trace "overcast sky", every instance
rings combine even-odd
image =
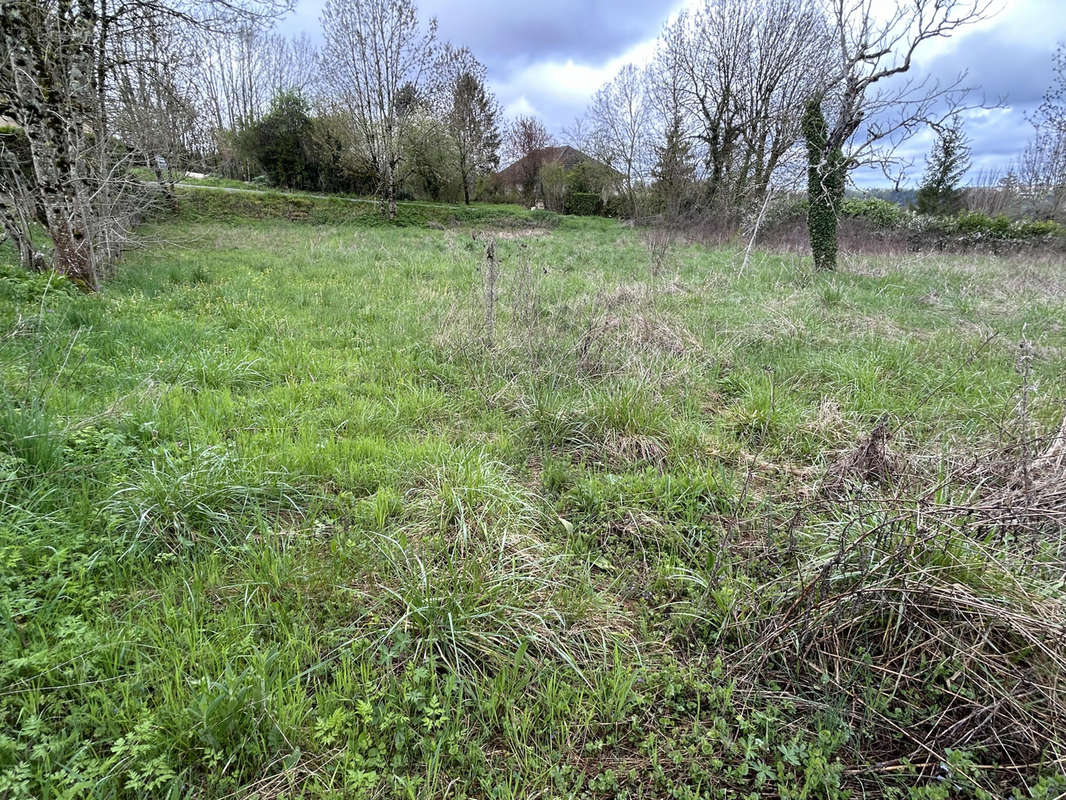
[[[487,67],[489,80],[507,114],[524,113],[539,115],[557,135],[583,111],[590,95],[627,62],[645,63],[665,22],[683,6],[696,0],[489,0],[423,0],[418,5],[423,16],[438,18],[440,37],[457,45],[467,45]],[[1025,115],[1036,107],[1051,78],[1051,57],[1057,43],[1066,41],[1066,0],[1000,0],[1001,13],[946,42],[937,42],[918,54],[917,68],[948,80],[967,70],[967,85],[981,89],[988,102],[1004,101],[1004,108],[972,113],[965,123],[973,148],[974,171],[1003,169],[1032,134]],[[279,27],[287,32],[305,31],[317,40],[322,0],[297,0],[296,12]],[[907,152],[916,162],[914,180],[920,175],[931,137],[922,135],[908,143]]]

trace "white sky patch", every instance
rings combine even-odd
[[[600,65],[577,63],[571,58],[564,62],[549,60],[534,63],[502,80],[489,76],[489,84],[502,102],[507,117],[518,114],[546,116],[546,107],[556,108],[563,107],[572,109],[574,115],[582,113],[594,93],[629,63],[641,67],[646,66],[654,56],[658,39],[657,31],[655,36],[634,45],[619,55]],[[688,5],[695,5],[698,0],[689,0]],[[559,120],[548,120],[550,127]],[[671,21],[676,18],[676,12],[670,16]]]
[[[514,100],[505,106],[503,110],[505,117],[510,118],[520,116],[536,116],[537,112],[536,108],[531,104],[527,98],[523,95]]]
[[[602,86],[614,77],[625,64],[634,63],[641,66],[649,60],[654,51],[655,41],[651,40],[640,44],[618,57],[598,66],[576,63],[572,59],[565,62],[545,61],[530,65],[506,81],[496,85],[498,92],[518,91],[527,92],[531,90],[560,99],[568,103],[585,102]]]

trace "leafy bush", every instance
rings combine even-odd
[[[764,216],[761,230],[769,230],[779,226],[805,220],[809,205],[805,195],[797,194],[788,194],[774,197],[771,201]]]
[[[917,214],[889,201],[878,198],[852,198],[844,198],[841,207],[841,217],[867,221],[879,229],[905,231],[915,235],[926,234],[963,237],[983,240],[988,239],[1015,241],[1034,238],[1066,236],[1066,226],[1050,221],[1014,221],[1005,215],[991,216],[978,212],[968,212],[953,216],[930,216]],[[799,220],[806,215],[808,205],[805,197],[790,196],[775,202],[768,211],[764,224],[765,229]]]
[[[586,159],[567,171],[565,181],[567,193],[589,193],[598,194],[613,183],[615,175],[609,167],[591,159]]]
[[[565,197],[564,204],[565,213],[582,216],[594,216],[600,213],[602,205],[598,194],[586,192],[568,192]]]
[[[603,216],[611,218],[624,218],[630,215],[630,210],[627,206],[625,199],[620,195],[612,195],[603,202],[600,212]]]
[[[0,298],[14,302],[37,303],[46,295],[58,294],[63,295],[78,295],[77,287],[68,279],[54,272],[33,272],[11,265],[0,265]]]
[[[1018,223],[1019,230],[1023,235],[1028,236],[1040,237],[1047,236],[1066,236],[1066,227],[1059,223],[1052,221],[1029,221]]]
[[[842,216],[869,220],[880,227],[896,227],[904,221],[906,213],[901,207],[893,203],[877,198],[845,198],[842,204],[841,210]]]
[[[274,99],[270,112],[260,121],[243,132],[241,138],[244,150],[260,164],[272,184],[277,186],[299,188],[316,188],[318,167],[316,156],[311,147],[312,120],[308,112],[307,102],[297,93],[286,92],[280,94]]]
[[[1004,215],[993,217],[977,212],[967,212],[960,215],[953,220],[955,230],[960,233],[968,233],[985,234],[999,238],[1013,238],[1012,234],[1021,231],[1016,229],[1010,219]]]
[[[978,212],[967,212],[954,217],[932,219],[922,218],[929,229],[936,230],[946,234],[958,234],[983,239],[993,239],[1006,241],[1066,235],[1066,228],[1057,223],[1048,221],[1015,221],[1004,215],[991,216]]]

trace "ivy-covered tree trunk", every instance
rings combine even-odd
[[[835,270],[838,246],[837,239],[837,223],[845,185],[845,161],[840,147],[829,147],[828,128],[819,99],[813,99],[808,102],[802,122],[802,129],[807,144],[808,164],[808,230],[814,263],[816,270]]]

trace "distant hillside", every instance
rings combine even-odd
[[[845,196],[859,198],[874,198],[884,200],[898,205],[902,207],[909,207],[915,202],[917,193],[917,188],[898,189],[898,190],[886,188],[882,189],[849,190]]]

